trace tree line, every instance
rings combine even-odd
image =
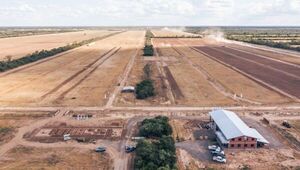
[[[138,170],[173,170],[177,169],[176,164],[176,149],[174,140],[171,136],[172,132],[172,128],[168,122],[170,120],[164,116],[159,116],[152,119],[145,119],[141,124],[140,128],[139,135],[147,138],[138,142],[136,151],[136,155],[134,163],[134,168]]]
[[[300,51],[300,47],[293,47],[290,45],[299,45],[300,43],[299,41],[293,41],[289,43],[290,42],[275,42],[271,40],[256,39],[252,38],[239,38],[228,36],[227,38],[231,40],[240,41],[244,42],[249,43],[260,45],[263,45],[271,47],[285,49],[289,50]]]
[[[144,56],[152,56],[154,55],[154,51],[153,46],[151,40],[154,36],[152,32],[149,30],[146,31],[145,39],[146,37],[145,44],[143,52],[144,50]]]
[[[144,66],[143,71],[144,71],[143,80],[139,83],[136,86],[136,98],[139,99],[145,99],[149,97],[151,97],[155,95],[155,90],[153,80],[151,78],[152,71],[151,69],[151,65],[148,63]]]

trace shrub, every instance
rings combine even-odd
[[[172,134],[172,129],[168,122],[168,118],[166,117],[159,116],[152,119],[145,119],[142,123],[141,127],[140,128],[139,135],[145,137],[157,137],[168,136]]]
[[[136,98],[139,99],[145,99],[147,98],[155,95],[154,90],[153,81],[148,79],[146,80],[144,80],[136,85]]]
[[[144,56],[153,56],[154,52],[153,47],[153,45],[146,45],[144,48]]]

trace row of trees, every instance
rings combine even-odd
[[[56,54],[64,52],[78,47],[107,37],[115,34],[117,33],[113,33],[102,37],[93,38],[88,40],[86,40],[79,42],[75,42],[73,43],[62,47],[54,48],[50,50],[45,50],[37,51],[24,57],[17,59],[14,60],[0,61],[0,72],[2,72],[19,67],[20,66],[30,63],[52,56],[56,55]]]
[[[234,37],[232,37],[228,36],[228,39],[239,41],[255,44],[261,45],[265,45],[270,47],[286,49],[291,50],[300,51],[300,47],[293,47],[290,45],[298,45],[300,42],[295,42],[295,41],[290,43],[288,42],[275,42],[271,40],[256,39],[252,38],[244,38],[238,37],[240,38]]]
[[[147,138],[138,142],[136,151],[136,155],[134,165],[135,169],[142,170],[170,170],[177,169],[176,164],[176,153],[175,142],[171,136],[172,130],[168,122],[168,118],[166,117],[159,116],[152,119],[145,119],[142,123],[140,130],[140,135]]]
[[[144,56],[152,56],[154,55],[154,51],[153,46],[151,40],[154,36],[153,33],[149,30],[147,30],[145,37],[146,38],[145,42],[144,51]]]
[[[151,71],[151,66],[149,63],[145,65],[143,69],[144,73],[143,80],[139,83],[136,86],[136,98],[139,99],[145,99],[149,97],[151,97],[155,95],[155,90],[153,80],[151,79],[152,69]]]

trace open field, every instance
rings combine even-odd
[[[54,27],[50,28],[42,27],[31,27],[33,28],[27,27],[1,27],[0,30],[0,38],[18,37],[23,36],[41,35],[48,34],[52,34],[70,32],[81,31],[84,29],[80,28],[74,28],[70,27],[66,28],[62,27]]]
[[[234,101],[225,97],[214,89],[203,76],[195,76],[200,74],[187,62],[168,44],[168,40],[160,39],[154,39],[154,46],[159,49],[160,57],[168,57],[173,59],[164,62],[166,68],[170,69],[170,73],[166,76],[170,76],[169,80],[173,95],[175,96],[176,104],[181,105],[209,105],[207,106],[219,105],[234,104]],[[183,94],[183,97],[179,97],[179,96],[175,94],[179,92]],[[175,81],[172,81],[173,77]]]
[[[35,121],[38,121],[43,119],[48,118],[54,115],[54,112],[37,112],[33,113],[29,112],[17,112],[19,113],[13,112],[1,112],[0,115],[0,145],[1,145],[7,142],[12,139],[17,131],[18,128],[28,125]]]
[[[212,58],[225,63],[244,72],[249,75],[254,77],[275,87],[287,94],[296,98],[300,98],[299,80],[300,82],[300,68],[298,67],[276,61],[266,58],[259,57],[254,54],[245,53],[240,51],[235,50],[225,47],[197,47],[197,49],[203,52],[208,56]]]
[[[61,47],[74,42],[77,42],[103,36],[104,36],[114,32],[112,31],[89,30],[85,31],[73,32],[53,34],[40,35],[26,36],[22,37],[4,38],[0,39],[0,61],[3,60],[7,60],[6,56],[11,56],[11,59],[15,59],[26,56],[28,54],[30,54],[36,51],[45,50],[49,50],[53,48]]]
[[[141,46],[143,42],[144,31],[137,32],[133,31],[116,35],[103,40],[98,41],[94,44],[90,46],[84,46],[76,49],[57,57],[52,58],[46,62],[35,64],[22,70],[8,74],[0,75],[1,83],[0,87],[2,89],[1,105],[41,105],[45,106],[58,105],[77,105],[90,106],[103,105],[110,94],[109,90],[113,90],[122,77],[122,74],[127,64]]]
[[[0,169],[94,169],[109,170],[113,169],[112,166],[112,162],[108,154],[104,153],[100,154],[88,149],[84,149],[73,147],[75,148],[67,148],[69,147],[61,148],[43,148],[23,146],[17,146],[8,152],[7,156],[7,160],[2,160],[0,164]]]
[[[202,53],[192,48],[194,43],[197,48],[201,48],[213,46],[213,41],[202,39],[196,39],[192,40],[188,39],[173,39],[175,38],[168,39],[154,39],[154,45],[159,49],[158,51],[166,64],[171,71],[172,76],[175,78],[177,86],[173,87],[172,90],[180,89],[184,97],[181,99],[176,100],[179,104],[180,100],[185,101],[181,104],[192,105],[198,104],[196,101],[205,105],[227,105],[238,104],[236,105],[245,104],[275,104],[282,103],[282,104],[291,102],[292,100],[256,82],[214,60]],[[198,88],[201,84],[202,88]]]
[[[248,46],[242,45],[238,45],[237,43],[233,44],[229,44],[227,43],[226,45],[232,48],[233,48],[247,52],[254,53],[258,55],[260,55],[272,58],[293,64],[299,65],[300,63],[300,58],[298,57],[292,56],[287,53],[279,53],[273,52],[269,50],[265,50],[260,48],[261,49],[252,48]]]

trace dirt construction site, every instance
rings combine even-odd
[[[0,39],[0,58],[9,55],[18,58],[36,50],[56,48],[73,42],[98,37],[104,38],[83,46],[4,72],[0,73],[0,169],[113,169],[120,170],[133,169],[134,153],[125,153],[124,146],[136,144],[132,137],[136,136],[139,123],[144,119],[159,115],[169,116],[177,151],[177,165],[179,170],[192,169],[241,169],[245,168],[256,169],[297,169],[300,165],[300,56],[284,54],[280,51],[258,48],[206,38],[193,37],[187,38],[183,36],[194,36],[190,33],[163,29],[151,31],[155,37],[151,39],[154,50],[154,56],[143,56],[146,31],[138,30],[101,31],[91,30],[84,31]],[[210,120],[208,113],[217,107],[235,111],[248,125],[257,129],[270,143],[269,147],[252,150],[225,150],[228,162],[224,164],[212,162],[207,146],[215,143],[215,136],[206,126]],[[134,86],[145,78],[143,70],[147,64],[152,72],[150,76],[154,83],[155,95],[145,100],[136,99],[135,93],[121,93],[124,86]],[[107,152],[99,154],[93,151],[97,146],[104,146]],[[10,42],[15,42],[20,48],[9,47]],[[282,122],[289,122],[290,128],[283,126]]]

